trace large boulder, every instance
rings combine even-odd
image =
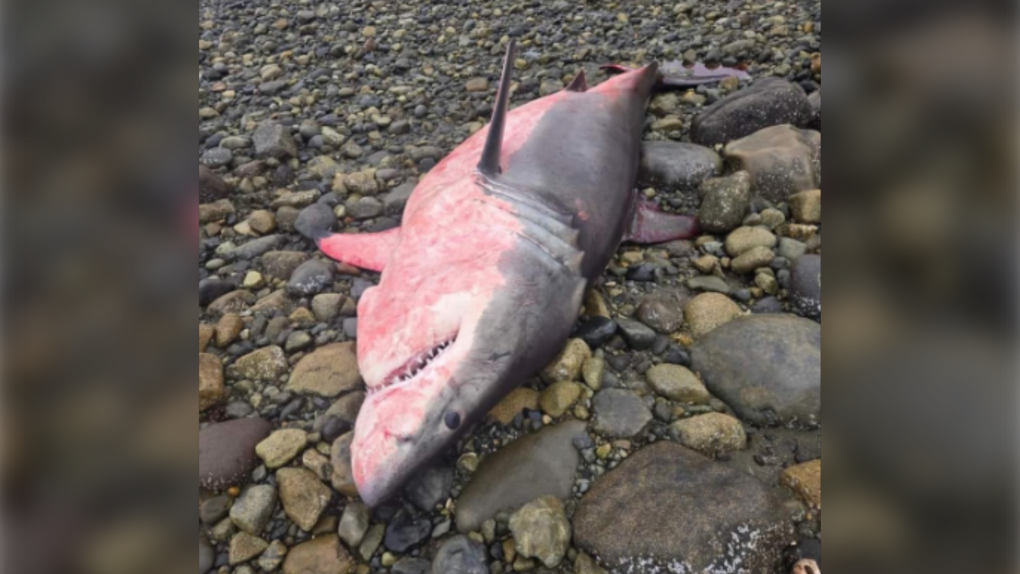
[[[641,449],[595,483],[580,502],[573,517],[574,540],[577,547],[598,557],[612,572],[728,572],[754,574],[774,571],[792,534],[783,502],[774,491],[755,478],[674,443],[662,441]]]
[[[812,117],[812,108],[804,91],[800,86],[779,78],[764,78],[743,89],[733,93],[706,108],[692,121],[691,138],[693,142],[707,146],[726,143],[749,135],[764,128],[782,124],[789,124],[800,127],[805,127]]]
[[[743,420],[761,426],[789,425],[811,427],[821,424],[821,328],[818,323],[790,315],[761,314],[738,317],[718,327],[697,341],[691,351],[692,369],[699,374],[709,390],[732,408]]]
[[[723,153],[728,163],[751,174],[752,192],[774,203],[786,202],[788,197],[800,191],[818,189],[821,185],[821,133],[813,130],[802,130],[789,125],[780,125],[760,130],[742,139],[733,141],[725,146]]]

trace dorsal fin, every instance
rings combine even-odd
[[[499,174],[500,170],[500,162],[501,146],[506,119],[508,112],[510,87],[515,56],[515,40],[511,38],[508,44],[494,108],[489,130],[478,167],[479,171],[491,176]]]
[[[579,92],[585,92],[588,88],[584,71],[582,68],[565,89],[566,91]]]

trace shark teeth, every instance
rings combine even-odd
[[[430,350],[413,358],[403,367],[386,379],[383,385],[370,389],[370,393],[375,392],[403,383],[410,381],[413,379],[448,349],[452,346],[454,339],[450,339],[437,345]]]

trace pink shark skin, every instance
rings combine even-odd
[[[499,174],[479,171],[489,125],[466,140],[422,178],[410,197],[399,229],[377,234],[331,234],[317,231],[311,236],[329,257],[382,272],[379,284],[363,293],[358,308],[357,355],[368,394],[357,419],[351,448],[353,478],[364,502],[373,507],[397,493],[407,479],[449,445],[512,388],[551,359],[569,336],[586,283],[599,275],[624,234],[634,205],[633,180],[636,175],[641,125],[655,75],[655,65],[616,76],[589,90],[581,78],[564,90],[518,107],[506,114],[499,152]],[[651,235],[669,239],[668,213],[653,219],[665,223]],[[571,126],[573,139],[560,133],[563,126]]]

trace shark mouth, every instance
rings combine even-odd
[[[429,350],[418,354],[409,359],[403,366],[396,369],[385,378],[382,384],[368,389],[368,394],[372,395],[387,389],[402,386],[411,382],[447,351],[456,340],[456,335],[436,345]]]

